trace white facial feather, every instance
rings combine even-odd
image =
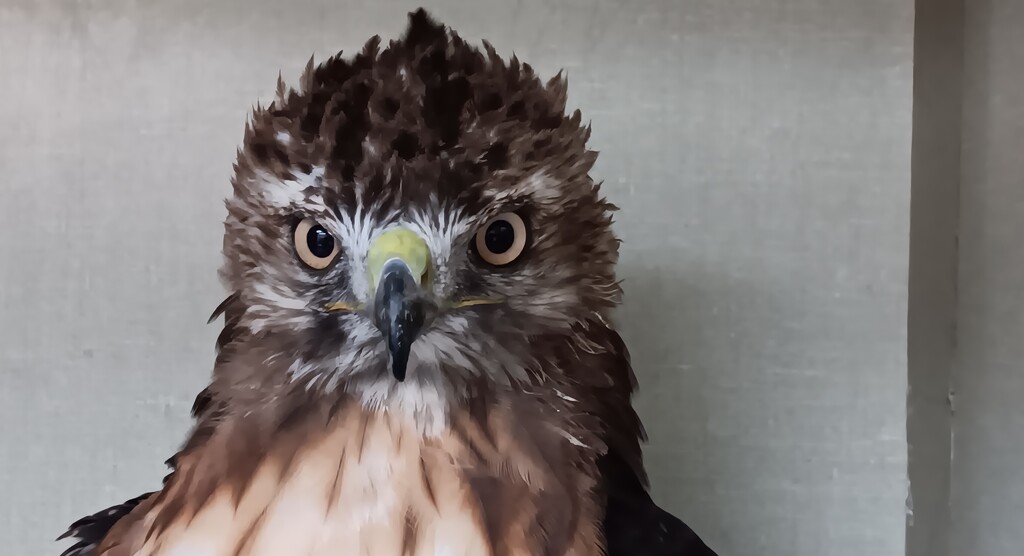
[[[425,437],[439,437],[446,429],[450,404],[453,398],[451,390],[446,379],[438,369],[419,362],[410,371],[410,375],[405,381],[399,382],[389,375],[382,376],[369,380],[361,380],[350,383],[352,392],[358,396],[364,407],[372,411],[389,412],[403,417],[413,423],[418,433]]]
[[[559,198],[559,191],[554,185],[554,181],[546,171],[540,170],[531,174],[511,188],[498,191],[492,198],[496,201],[502,201],[507,199],[528,197],[538,204],[545,204],[556,202]]]
[[[328,229],[341,243],[346,257],[345,262],[351,288],[355,297],[365,304],[369,302],[371,288],[365,266],[365,261],[373,240],[388,228],[373,218],[374,210],[366,210],[361,204],[352,215],[342,212],[339,219],[324,224]],[[386,222],[394,218],[388,215],[384,220]]]
[[[447,207],[436,210],[431,214],[421,211],[413,211],[402,225],[417,233],[424,239],[433,257],[435,270],[433,283],[434,293],[440,297],[444,297],[450,287],[450,278],[451,274],[450,265],[454,246],[459,238],[470,231],[472,223],[460,209]]]
[[[263,283],[254,284],[253,290],[254,298],[259,300],[266,304],[280,309],[303,310],[307,308],[307,303],[295,296],[295,292],[290,291],[286,293],[278,287]]]
[[[256,170],[256,177],[261,194],[261,198],[272,206],[279,209],[304,209],[313,213],[319,213],[325,210],[323,199],[318,195],[314,195],[307,198],[305,191],[320,186],[324,175],[324,166],[315,166],[308,174],[292,169],[294,179],[283,180],[274,176],[263,170]]]

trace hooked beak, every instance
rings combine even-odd
[[[371,286],[374,290],[373,303],[373,319],[386,341],[391,372],[398,381],[405,380],[411,347],[433,313],[433,305],[427,298],[425,289],[430,251],[425,242],[415,233],[402,227],[384,233],[372,245],[368,253],[367,264]]]

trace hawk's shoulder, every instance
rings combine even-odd
[[[688,525],[660,507],[655,503],[640,480],[626,462],[611,450],[599,460],[601,479],[607,498],[604,528],[607,556],[717,556]]]
[[[60,556],[94,556],[95,550],[111,531],[114,527],[141,505],[150,500],[157,492],[146,493],[77,520],[69,526],[68,530],[56,540],[72,539],[76,542],[63,552]],[[192,410],[193,418],[199,419],[211,411],[211,396],[208,389],[203,391],[196,397]],[[165,462],[170,470],[163,480],[165,486],[177,469],[177,457],[173,456]]]
[[[93,556],[96,548],[118,522],[129,514],[144,501],[154,493],[147,493],[78,520],[71,524],[69,529],[57,539],[73,538],[76,542],[63,552],[61,556]]]

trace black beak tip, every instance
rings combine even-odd
[[[399,382],[404,382],[407,372],[408,357],[399,358],[392,356],[391,367],[392,373],[395,379]]]

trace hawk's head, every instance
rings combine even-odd
[[[279,85],[278,98],[267,107],[255,109],[238,158],[226,223],[224,279],[237,297],[231,326],[244,336],[261,339],[261,361],[276,369],[274,379],[302,383],[309,391],[344,389],[377,406],[408,405],[418,411],[444,405],[477,382],[520,385],[556,380],[540,339],[574,341],[581,322],[603,318],[620,293],[614,273],[618,244],[610,229],[612,208],[588,174],[597,156],[585,146],[590,132],[577,112],[565,115],[566,84],[561,75],[543,83],[528,64],[502,60],[489,44],[478,50],[419,11],[414,14],[404,37],[383,47],[375,37],[351,60],[336,56],[308,69],[295,90]]]

